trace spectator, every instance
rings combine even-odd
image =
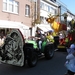
[[[75,42],[73,42],[70,46],[69,50],[68,48],[67,50],[68,54],[75,52]]]
[[[6,37],[4,35],[1,42],[2,42],[2,46],[4,43],[4,41]]]
[[[75,49],[74,51],[75,47],[75,42],[72,44],[71,45],[69,50],[67,50],[68,54],[66,57],[67,61],[66,61],[65,65],[68,70],[66,74],[64,75],[74,75],[75,73]]]
[[[47,34],[46,39],[47,37],[48,42],[53,42],[54,44],[54,38],[51,31],[50,30]]]

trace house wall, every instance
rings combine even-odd
[[[31,23],[32,19],[31,15],[32,11],[30,10],[30,16],[28,17],[25,16],[25,6],[26,4],[30,5],[30,9],[31,8],[31,2],[28,0],[15,0],[19,2],[19,14],[15,14],[6,12],[3,11],[3,0],[0,0],[0,20],[6,20],[13,21],[20,22],[30,27],[31,27]]]

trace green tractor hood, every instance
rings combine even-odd
[[[26,40],[27,44],[28,43],[34,44],[33,45],[34,48],[38,48],[37,43],[36,41],[32,40]]]

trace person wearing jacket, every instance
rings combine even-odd
[[[67,69],[67,73],[64,75],[74,75],[75,73],[75,43],[74,43],[70,45],[70,49],[67,50],[68,54],[66,57],[66,61],[67,60],[65,64],[65,65]]]
[[[41,48],[43,37],[40,30],[37,30],[36,33],[35,37],[37,40],[36,41],[39,48],[40,50]]]
[[[68,55],[69,54],[75,52],[75,42],[73,42],[67,50]]]
[[[48,42],[53,42],[54,44],[54,38],[52,34],[52,31],[49,31],[47,34],[46,39],[47,37]]]

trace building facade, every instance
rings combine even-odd
[[[35,27],[36,25],[36,20],[37,22],[37,23],[45,25],[51,25],[46,22],[46,18],[48,18],[49,14],[55,15],[60,14],[60,15],[66,12],[67,10],[64,9],[66,8],[62,9],[64,8],[60,5],[62,4],[56,3],[58,1],[54,0],[0,0],[0,6],[1,4],[0,9],[0,20],[11,21],[15,22],[19,22],[23,24],[28,26],[31,30],[30,32],[32,33],[29,33],[33,35],[34,33],[35,35],[34,31],[35,33],[35,29],[33,27],[37,28]],[[64,21],[64,17],[62,16],[57,18],[59,19],[56,21],[60,22]]]
[[[58,13],[58,5],[56,4],[57,3],[49,0],[41,0],[40,3],[40,17],[41,23],[47,24],[46,19],[47,18],[49,17],[49,14],[53,15],[57,15]]]
[[[35,16],[35,9],[36,11],[35,6],[35,1],[31,0],[0,0],[0,23],[2,19],[3,22],[7,21],[8,22],[12,22],[10,21],[15,22],[19,24],[21,23],[21,24],[29,27],[29,30],[25,30],[24,33],[24,35],[25,33],[27,37],[31,35],[30,27],[32,27]],[[0,29],[1,32],[3,30],[5,33],[6,30]]]
[[[33,13],[32,8],[32,2],[29,0],[0,0],[0,20],[5,20],[9,21],[20,22],[30,27],[31,27],[32,23],[31,24],[32,20],[32,11]]]
[[[34,33],[36,31],[37,28],[40,28],[41,30],[45,32],[49,30],[52,30],[52,28],[50,26],[50,24],[46,20],[49,17],[50,13],[51,15],[58,15],[59,12],[59,7],[58,4],[56,4],[56,0],[37,0],[41,2],[37,5],[38,8],[40,6],[40,8],[39,8],[37,11],[39,10],[39,15],[40,17],[39,17],[40,23],[37,24],[35,23],[35,27],[32,29],[33,31],[32,31],[32,35],[35,35],[35,33]],[[58,18],[58,20],[57,21],[61,20]],[[37,1],[36,1],[37,2]],[[39,5],[40,4],[40,5]],[[40,10],[39,9],[40,9]]]
[[[69,22],[73,19],[75,19],[75,15],[71,13],[71,11],[67,8],[66,4],[63,3],[59,1],[57,1],[58,6],[59,4],[60,10],[60,15],[61,13],[60,19],[60,23],[65,24],[67,27],[67,31],[69,28]]]

